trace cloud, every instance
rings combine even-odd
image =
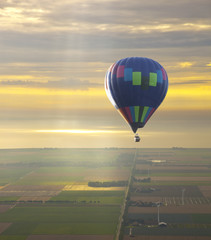
[[[58,1],[43,1],[31,0],[29,1],[8,1],[3,4],[1,16],[2,30],[18,31],[27,33],[30,32],[42,33],[49,32],[80,34],[91,34],[104,32],[110,34],[113,32],[138,33],[153,31],[153,32],[174,31],[189,31],[210,30],[210,0],[205,0],[200,1],[196,0],[180,0],[169,4],[169,1],[159,0],[156,1],[138,0],[131,1],[129,5],[127,0],[119,2],[119,0],[101,1],[96,0],[86,1],[79,0],[71,1],[64,0]],[[194,5],[194,7],[189,7]]]
[[[88,81],[84,81],[77,79],[64,79],[60,81],[50,81],[47,83],[43,85],[47,87],[48,88],[59,88],[66,89],[71,88],[69,89],[75,88],[79,88],[83,89],[85,88],[94,87],[103,86],[103,82],[102,84],[98,83],[93,83]]]
[[[44,129],[40,130],[35,130],[32,132],[39,133],[58,133],[65,134],[63,133],[70,134],[91,134],[95,133],[96,134],[100,134],[104,133],[103,134],[107,133],[112,134],[110,133],[116,134],[116,133],[120,134],[123,133],[127,133],[130,131],[118,130],[107,130],[101,129],[103,130],[89,129]]]
[[[125,30],[118,30],[110,32],[109,28],[105,31],[95,31],[75,33],[65,33],[61,32],[57,33],[48,32],[42,33],[36,33],[32,32],[26,33],[14,32],[6,31],[0,32],[1,36],[0,43],[2,50],[7,49],[9,53],[12,51],[22,51],[22,55],[26,51],[32,50],[35,53],[30,57],[34,58],[34,54],[43,53],[48,54],[45,58],[49,56],[49,60],[51,61],[51,55],[55,55],[55,57],[60,53],[68,57],[68,50],[96,50],[103,49],[140,48],[152,48],[183,47],[211,46],[211,39],[210,32],[206,31],[201,33],[196,33],[192,31],[174,31],[166,32],[152,31],[144,33],[139,32],[129,33]]]
[[[0,32],[0,53],[1,57],[0,62],[64,62],[87,61],[97,61],[112,62],[120,58],[133,55],[155,57],[159,58],[163,56],[169,57],[178,55],[182,56],[190,49],[189,56],[195,55],[208,54],[208,49],[211,45],[210,0],[182,0],[171,2],[164,0],[151,1],[145,0],[122,1],[116,0],[94,0],[86,1],[82,0],[40,1],[35,0],[21,1],[12,0],[10,1],[1,1],[1,12],[0,25],[2,26]],[[189,60],[184,59],[184,62]]]
[[[93,0],[88,1],[78,0],[66,1],[68,0],[54,1],[46,0],[41,2],[36,0],[29,0],[27,1],[4,1],[1,5],[4,11],[8,11],[9,10],[19,12],[19,15],[11,15],[9,19],[17,18],[21,19],[24,17],[26,21],[31,17],[34,19],[39,19],[44,27],[47,25],[53,25],[56,27],[63,27],[67,25],[71,26],[72,23],[84,23],[115,24],[145,24],[149,23],[155,24],[161,22],[169,23],[187,20],[210,18],[210,0],[201,0],[200,2],[197,0],[179,0],[173,3],[165,0],[150,1],[146,0],[132,0],[129,5],[127,0],[120,1],[118,0],[101,0],[103,1]]]
[[[175,82],[177,81],[173,82],[169,82],[170,85],[205,85],[211,83],[211,80],[191,80],[187,81],[185,81]]]
[[[196,63],[190,62],[180,62],[179,65],[181,68],[189,68],[195,64]]]
[[[24,81],[19,80],[9,81],[0,81],[0,85],[5,86],[16,86],[29,87],[44,88],[63,89],[86,89],[92,87],[99,87],[103,86],[103,82],[101,83],[94,83],[87,81],[82,81],[78,79],[63,79],[59,81],[49,81],[45,82],[33,81],[28,80],[30,81],[22,80]]]

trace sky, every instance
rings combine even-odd
[[[48,147],[69,148],[128,147],[153,147],[157,148],[172,147],[211,147],[211,15],[211,0],[179,0],[175,1],[163,0],[59,0],[0,0],[0,148],[38,148]],[[166,97],[161,105],[143,129],[138,130],[141,138],[141,143],[134,143],[133,134],[128,125],[114,108],[107,98],[104,88],[104,82],[105,74],[110,65],[120,59],[131,56],[148,57],[157,61],[167,70],[169,81],[169,89]]]

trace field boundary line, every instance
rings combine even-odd
[[[120,236],[123,220],[124,215],[127,204],[127,201],[130,187],[132,180],[132,178],[136,162],[137,151],[137,147],[135,150],[135,152],[133,162],[131,169],[131,173],[128,181],[128,185],[126,190],[125,192],[125,196],[124,201],[122,206],[120,215],[119,220],[117,227],[116,234],[114,238],[114,240],[120,240]]]

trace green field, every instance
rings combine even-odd
[[[188,223],[193,224],[211,224],[211,214],[161,214],[160,219],[161,217],[161,221],[163,221],[167,223],[186,224]],[[145,213],[141,214],[141,216],[138,214],[129,214],[129,217],[135,219],[140,218],[140,217],[145,220],[151,219],[155,219],[156,222],[157,220],[157,214],[148,214]]]
[[[166,228],[150,227],[144,227],[134,228],[133,230],[133,234],[136,235],[158,236],[178,236],[178,240],[179,238],[179,236],[191,236],[195,237],[196,236],[210,236],[211,234],[211,227],[209,228],[204,228],[203,226],[195,225],[184,227],[185,226],[181,224],[179,225],[173,226],[169,226]],[[129,233],[129,228],[126,228],[125,230],[125,234],[128,235]]]
[[[36,175],[36,173],[35,173],[28,176],[26,176],[20,180],[17,181],[13,184],[16,185],[65,185],[72,184],[75,182],[84,182],[84,180],[83,176],[68,176],[62,175],[62,173],[58,176],[41,175]]]
[[[150,173],[150,177],[154,177],[155,176],[160,177],[158,176],[163,177],[211,177],[211,171],[209,172],[200,172],[200,171],[192,173],[182,172],[172,172],[160,171],[158,172],[154,172]],[[139,176],[148,177],[148,174],[136,174],[136,176]]]
[[[81,183],[79,182],[87,183],[91,180],[98,181],[107,181],[119,176],[122,180],[127,179],[127,175],[123,173],[127,171],[129,176],[129,169],[125,168],[125,167],[120,169],[117,167],[91,167],[87,168],[83,167],[73,167],[69,166],[65,167],[58,167],[50,166],[48,167],[41,167],[27,175],[18,180],[13,184],[18,185],[67,185],[75,183],[73,182]],[[120,177],[122,174],[122,178]]]
[[[3,202],[10,202],[17,201],[19,197],[20,196],[1,196],[0,199],[0,203]]]
[[[26,240],[27,236],[23,235],[0,235],[0,240]]]
[[[0,164],[3,164],[7,166],[18,166],[22,165],[35,166],[41,166],[43,167],[51,165],[52,166],[62,167],[67,166],[80,166],[87,167],[91,166],[95,163],[95,167],[103,166],[107,166],[115,162],[120,154],[129,154],[134,152],[134,150],[126,149],[7,149],[5,150],[0,150]]]
[[[53,207],[48,207],[45,206],[41,207],[16,207],[6,212],[1,214],[1,222],[12,222],[13,224],[5,231],[4,231],[3,235],[19,235],[42,234],[114,234],[116,226],[120,211],[119,207],[63,207],[59,206]]]
[[[5,167],[0,166],[0,187],[2,184],[2,186],[7,184],[16,182],[17,181],[23,176],[27,174],[33,170],[33,168],[27,167],[26,166],[20,167],[9,166]]]
[[[115,180],[115,176],[121,176],[121,170],[122,171],[128,171],[128,175],[130,170],[128,166],[132,160],[133,154],[133,150],[129,150],[125,149],[119,150],[93,149],[19,149],[15,150],[0,150],[0,187],[8,184],[19,185],[68,185],[77,182],[77,183],[81,182],[86,183],[91,180],[106,180],[110,176],[111,180]],[[125,172],[123,172],[122,176],[125,180]],[[125,159],[127,161],[127,165],[123,164]]]
[[[211,181],[186,181],[182,180],[180,181],[154,181],[147,183],[137,183],[137,185],[144,186],[149,186],[153,184],[154,185],[160,186],[161,185],[167,185],[171,186],[178,185],[178,184],[183,186],[187,186],[189,185],[194,186],[198,185],[196,186],[207,186],[211,185]]]
[[[70,201],[75,202],[73,201],[80,203],[84,202],[85,203],[91,203],[106,204],[111,205],[109,204],[115,205],[119,205],[122,203],[124,196],[124,191],[62,191],[60,194],[50,199],[52,201]]]

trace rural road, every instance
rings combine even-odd
[[[116,240],[120,240],[120,234],[123,221],[123,218],[125,211],[127,203],[127,200],[129,192],[130,186],[132,181],[132,177],[133,173],[136,163],[137,149],[135,149],[135,152],[132,166],[130,175],[127,188],[125,194],[124,200],[122,206],[120,215],[119,220],[117,227],[117,229],[116,234],[114,239]]]

